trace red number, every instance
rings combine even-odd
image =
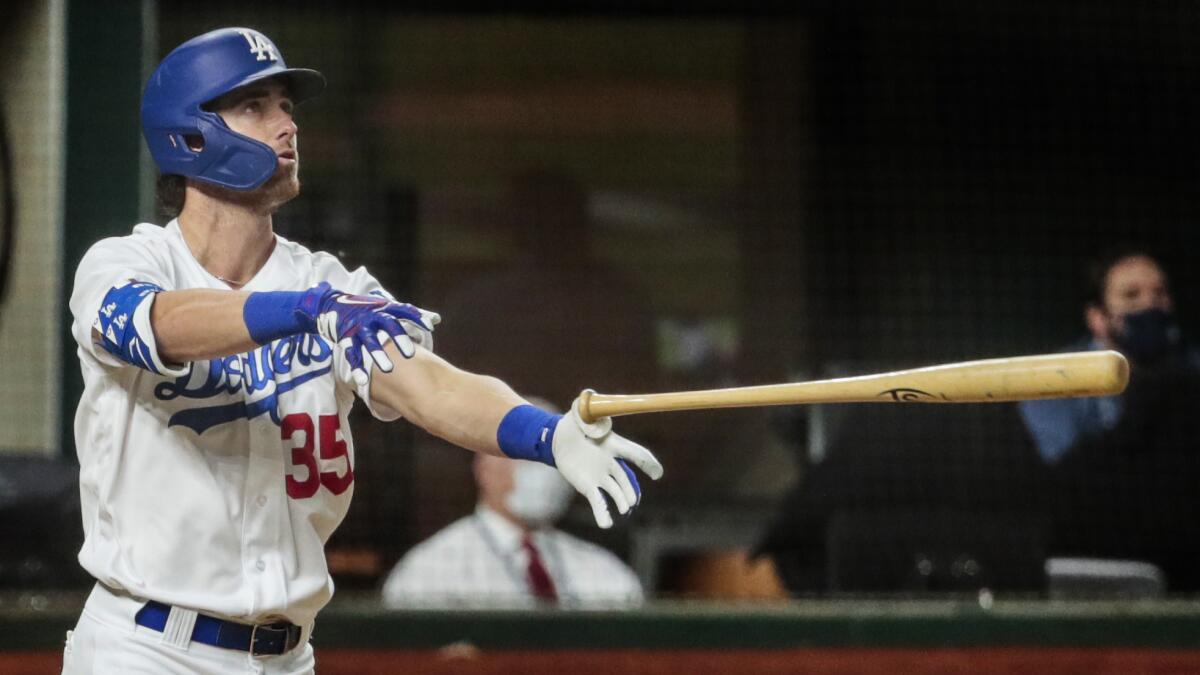
[[[335,415],[323,415],[319,417],[321,446],[320,451],[321,460],[335,460],[339,458],[345,458],[346,471],[340,477],[336,471],[325,471],[320,473],[320,482],[335,495],[341,495],[353,482],[354,476],[348,451],[347,445],[343,439],[338,438],[340,427],[339,417]]]
[[[303,499],[312,497],[320,487],[321,480],[317,460],[313,453],[314,445],[314,425],[310,415],[303,413],[293,413],[285,417],[281,423],[281,433],[283,441],[294,441],[296,432],[303,432],[304,436],[302,444],[292,447],[291,452],[292,465],[306,468],[306,476],[303,481],[299,480],[290,472],[286,477],[286,488],[288,496],[294,499]]]
[[[297,479],[293,470],[286,477],[286,488],[288,496],[294,499],[305,499],[313,497],[322,484],[335,495],[340,495],[348,489],[355,479],[346,441],[339,437],[341,419],[336,415],[320,415],[318,419],[320,433],[319,442],[320,460],[332,460],[345,459],[345,471],[339,475],[338,470],[321,471],[314,450],[314,423],[311,415],[304,413],[292,413],[281,421],[281,437],[285,442],[294,443],[297,433],[303,433],[303,441],[291,447],[291,462],[293,467],[304,467],[304,480]]]

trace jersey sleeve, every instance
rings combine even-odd
[[[113,368],[135,366],[159,375],[180,376],[187,372],[187,365],[166,364],[159,354],[150,321],[150,314],[157,292],[173,289],[164,263],[149,244],[132,235],[128,237],[104,239],[92,246],[83,257],[76,272],[70,305],[73,317],[72,334],[82,351],[100,363]]]

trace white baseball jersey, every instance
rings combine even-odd
[[[188,249],[176,220],[165,226],[138,224],[129,236],[101,240],[86,253],[78,268],[70,304],[85,387],[75,418],[85,538],[78,560],[98,581],[136,596],[244,621],[261,622],[284,618],[305,627],[332,596],[333,585],[325,563],[324,544],[347,512],[354,485],[354,447],[347,421],[356,394],[371,406],[366,387],[357,391],[343,354],[313,333],[284,338],[247,353],[177,366],[161,363],[148,322],[154,293],[147,293],[130,316],[154,368],[131,366],[93,342],[93,332],[107,292],[135,280],[169,290],[229,287],[202,268]],[[279,236],[266,264],[242,291],[304,290],[324,280],[339,290],[362,295],[383,290],[363,268],[350,272],[332,255],[316,253]],[[371,412],[381,420],[397,419],[395,411],[373,407]]]

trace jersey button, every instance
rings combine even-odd
[[[257,497],[256,502],[259,507],[265,506],[267,502],[267,495],[261,495]]]
[[[265,570],[265,562],[260,559],[255,562],[255,568],[260,572]]]

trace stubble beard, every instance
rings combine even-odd
[[[298,175],[299,165],[298,161],[286,166],[281,165],[267,182],[254,192],[262,192],[262,204],[272,213],[288,202],[296,198],[300,192],[300,183]]]
[[[274,214],[279,208],[299,195],[300,185],[298,174],[298,161],[287,166],[277,165],[276,170],[264,184],[250,191],[242,191],[197,181],[196,184],[199,189],[219,199],[265,215]]]

